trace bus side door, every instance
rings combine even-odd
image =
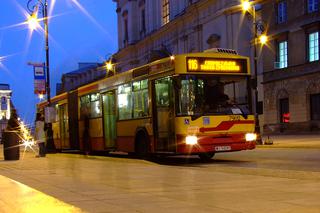
[[[174,96],[172,78],[170,77],[166,77],[164,78],[158,79],[154,81],[153,104],[153,116],[154,122],[153,120],[154,127],[156,146],[156,151],[175,151],[176,148],[175,145],[174,108]]]
[[[105,148],[108,149],[115,148],[116,144],[115,145],[116,139],[116,108],[115,91],[109,91],[109,92],[102,94],[103,108],[103,126],[104,130]]]

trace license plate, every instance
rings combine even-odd
[[[231,150],[231,146],[215,146],[215,151],[230,151]]]

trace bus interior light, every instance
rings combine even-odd
[[[255,141],[257,138],[257,134],[253,133],[247,133],[245,136],[246,141],[248,142]]]
[[[197,136],[187,136],[186,139],[186,144],[190,145],[194,145],[197,144],[198,140]]]

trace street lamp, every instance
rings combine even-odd
[[[48,1],[46,0],[28,0],[27,5],[27,7],[31,14],[28,18],[28,22],[30,29],[34,30],[35,29],[39,26],[39,21],[41,21],[37,18],[40,8],[40,12],[43,16],[44,29],[45,37],[45,42],[46,60],[45,64],[46,76],[46,86],[47,96],[48,106],[50,107],[51,103],[50,94],[50,81],[49,50],[49,43],[48,22]],[[55,147],[53,139],[53,135],[51,123],[47,123],[47,150],[50,152],[55,152]]]
[[[264,26],[261,22],[257,22],[256,18],[256,14],[255,7],[252,1],[245,0],[243,1],[242,2],[242,11],[247,12],[252,15],[253,22],[254,42],[253,47],[254,45],[254,79],[252,79],[254,83],[254,88],[253,86],[254,92],[254,103],[255,123],[255,130],[258,135],[257,140],[258,145],[259,144],[263,144],[262,143],[260,132],[259,116],[257,111],[258,101],[258,84],[257,57],[257,44],[259,43],[262,45],[266,44],[267,40],[268,42],[268,37],[264,34],[262,34],[264,30]],[[260,35],[258,35],[258,30],[259,32]]]

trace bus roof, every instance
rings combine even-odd
[[[82,96],[82,95],[97,91],[105,91],[117,87],[117,86],[135,79],[144,78],[147,76],[150,78],[160,75],[166,75],[169,71],[173,74],[205,74],[228,75],[250,75],[249,62],[249,57],[239,55],[234,51],[214,51],[195,53],[189,53],[176,55],[158,60],[121,73],[117,73],[111,76],[107,76],[104,78],[80,87],[76,89],[78,92],[78,96]],[[57,102],[67,97],[67,92],[55,96],[51,100],[51,102]],[[38,103],[38,107],[43,107],[47,105],[46,101]],[[105,69],[103,66],[99,69]]]

